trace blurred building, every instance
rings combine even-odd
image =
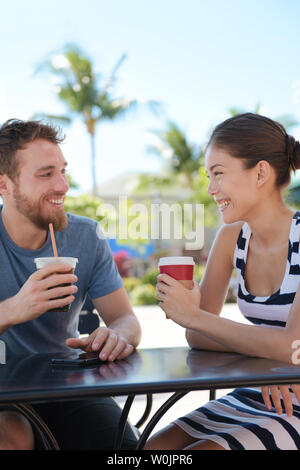
[[[104,200],[109,202],[118,200],[119,196],[126,196],[131,199],[138,201],[147,199],[154,200],[159,195],[164,200],[178,201],[179,196],[180,194],[180,200],[187,200],[191,194],[191,190],[180,188],[175,185],[169,188],[164,188],[160,191],[156,188],[151,189],[147,188],[144,191],[142,187],[137,194],[137,188],[139,185],[141,176],[145,176],[154,178],[160,176],[159,174],[155,173],[127,172],[117,175],[113,178],[104,182],[97,186],[96,192],[97,196]]]

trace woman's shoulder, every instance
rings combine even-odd
[[[216,235],[215,243],[222,247],[222,251],[227,255],[231,263],[233,263],[234,256],[235,250],[240,232],[245,222],[243,221],[239,221],[229,224],[225,224],[220,227]]]
[[[243,221],[239,221],[229,224],[225,224],[220,227],[217,233],[217,237],[221,238],[225,241],[232,242],[236,243],[237,239],[242,228],[245,222]]]

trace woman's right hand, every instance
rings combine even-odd
[[[289,385],[291,386],[283,385],[275,386],[265,386],[261,387],[262,396],[265,404],[269,411],[272,409],[272,405],[270,397],[271,396],[274,407],[278,414],[281,415],[283,410],[281,399],[282,399],[285,411],[288,417],[292,416],[293,410],[292,396],[289,388],[291,388],[295,395],[300,405],[300,385]]]

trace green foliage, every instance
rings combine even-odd
[[[163,150],[169,151],[171,168],[175,173],[180,172],[191,174],[198,169],[202,155],[201,150],[194,144],[188,141],[184,131],[181,130],[178,125],[173,122],[169,122],[165,131],[161,132],[157,132],[157,134],[160,138]],[[155,149],[161,151],[160,149]]]
[[[134,288],[131,292],[130,297],[130,299],[133,305],[151,305],[158,304],[158,300],[156,296],[156,290],[154,286],[150,284],[144,284]]]
[[[178,125],[173,122],[168,122],[164,130],[153,132],[157,139],[156,143],[148,147],[148,150],[160,158],[163,163],[161,175],[157,176],[145,175],[141,176],[139,184],[136,190],[137,194],[141,194],[146,190],[155,194],[155,189],[162,197],[177,189],[179,193],[181,188],[187,188],[191,191],[190,202],[199,203],[204,205],[204,222],[206,227],[216,227],[219,222],[219,214],[215,203],[213,199],[207,192],[209,182],[206,174],[204,158],[204,146],[189,142],[183,130],[180,129]],[[298,124],[298,120],[292,115],[287,114],[274,119],[283,124],[287,130]],[[229,109],[231,117],[248,111],[241,108],[233,107]],[[252,112],[259,114],[261,109],[260,103],[258,103]]]
[[[204,265],[195,265],[194,270],[194,279],[199,283],[201,280],[204,274],[206,266]]]
[[[120,218],[126,220],[130,223],[134,217],[127,215],[133,203],[131,200],[126,200],[126,205],[123,205],[120,209],[120,213],[118,213],[117,207],[115,211],[108,211],[106,206],[100,198],[87,194],[83,194],[76,196],[67,196],[65,200],[65,210],[76,215],[88,217],[98,222],[101,222],[101,227],[103,231],[108,237],[117,235],[119,245],[125,245],[137,249],[142,256],[146,249],[146,245],[149,239],[140,237],[128,230],[128,238],[124,239],[121,239],[118,231]],[[110,230],[114,230],[113,234]]]
[[[76,215],[88,217],[99,222],[103,219],[103,216],[99,215],[99,208],[102,202],[99,198],[92,196],[88,194],[83,194],[79,196],[67,196],[65,200],[65,210]]]
[[[142,280],[141,280],[143,284],[150,284],[155,287],[157,283],[157,277],[160,272],[158,268],[152,268],[148,269],[142,278]]]
[[[146,275],[141,279],[134,277],[123,278],[124,286],[129,296],[130,301],[134,305],[151,305],[159,303],[156,297],[156,276],[154,284],[154,272],[151,277],[149,272],[148,276]]]
[[[75,181],[72,176],[68,173],[66,174],[68,182],[70,188],[74,189],[78,189],[79,188],[79,184],[76,182]]]
[[[147,149],[154,153],[164,162],[162,175],[156,176],[142,175],[136,190],[137,194],[144,192],[146,188],[150,193],[156,190],[163,196],[167,196],[169,191],[176,190],[180,193],[180,188],[186,188],[190,190],[191,194],[187,202],[201,203],[205,205],[204,217],[205,225],[215,227],[218,223],[218,212],[213,198],[207,193],[208,183],[208,179],[205,171],[203,146],[188,141],[184,131],[180,129],[178,125],[173,122],[169,122],[164,131],[157,131],[153,132],[159,140],[156,144]]]
[[[92,184],[92,191],[95,196],[97,183],[96,178],[96,159],[95,138],[96,126],[97,122],[107,119],[111,120],[124,113],[136,104],[136,100],[131,100],[123,98],[116,98],[111,95],[111,91],[115,82],[118,69],[124,60],[126,55],[122,56],[107,79],[103,79],[102,75],[95,72],[93,64],[89,57],[76,45],[72,44],[67,44],[57,55],[53,55],[43,62],[39,67],[38,71],[43,70],[54,77],[57,82],[56,89],[57,95],[61,102],[65,104],[67,112],[67,116],[48,116],[44,114],[39,115],[63,123],[71,122],[76,116],[80,117],[85,125],[91,140],[91,162]]]
[[[136,194],[142,194],[146,191],[152,193],[166,193],[170,190],[178,188],[178,183],[176,178],[171,178],[169,174],[163,175],[152,175],[144,174],[139,177],[139,181],[138,185],[135,189]]]
[[[198,170],[200,164],[203,163],[203,153],[201,147],[191,142],[189,142],[183,130],[181,130],[177,124],[173,122],[168,122],[164,131],[153,131],[153,133],[159,139],[158,143],[148,147],[149,151],[157,155],[161,159],[165,161],[167,170],[170,179],[177,175],[183,175],[183,180],[182,185],[191,189],[193,176]]]
[[[148,269],[141,280],[135,277],[123,278],[124,285],[132,305],[157,305],[159,301],[156,296],[157,275],[159,274],[159,269],[155,268]],[[233,272],[230,284],[225,301],[227,303],[236,302],[237,294],[236,290],[238,281],[236,270],[233,270]],[[199,284],[203,276],[207,265],[196,265],[194,269],[194,278]]]
[[[209,181],[206,173],[205,166],[200,166],[198,173],[194,179],[193,184],[193,193],[190,200],[195,203],[200,203],[204,205],[204,223],[206,227],[216,227],[218,223],[219,217],[218,209],[214,200],[207,192]]]
[[[133,104],[131,100],[112,97],[111,92],[116,79],[116,73],[126,57],[124,54],[120,57],[111,74],[105,79],[102,75],[95,72],[93,63],[86,53],[82,51],[80,47],[75,44],[66,44],[57,54],[53,54],[40,65],[37,71],[45,71],[56,78],[56,91],[59,99],[65,104],[68,111],[72,114],[79,114],[87,126],[89,134],[93,130],[95,122],[105,118],[110,119],[115,118],[118,113],[126,111],[131,104]]]
[[[157,276],[159,273],[159,268],[149,268],[141,279],[134,277],[123,278],[124,285],[127,292],[129,296],[130,300],[133,305],[154,305],[158,304],[158,300],[156,296],[156,292]],[[194,272],[194,279],[200,282],[203,276],[205,269],[205,265],[196,265]]]
[[[123,280],[124,286],[128,294],[130,294],[135,288],[140,286],[142,285],[142,281],[138,278],[134,277],[124,277]]]

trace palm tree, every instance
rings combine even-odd
[[[138,104],[138,99],[120,98],[113,97],[111,93],[116,80],[116,75],[122,63],[123,63],[127,55],[123,54],[118,60],[108,78],[104,79],[101,74],[97,74],[93,68],[92,61],[81,51],[79,47],[73,44],[67,44],[59,54],[53,55],[45,61],[38,67],[37,72],[44,71],[50,73],[56,82],[56,91],[59,99],[66,105],[68,115],[62,116],[47,115],[43,113],[40,113],[34,117],[51,119],[58,122],[69,123],[77,116],[81,118],[85,126],[90,137],[91,152],[92,192],[95,196],[97,183],[96,174],[96,150],[95,145],[96,127],[98,123],[107,120],[111,121],[123,115],[132,108]],[[155,101],[149,101],[150,109],[155,112],[158,105]]]
[[[159,175],[140,175],[139,184],[136,190],[136,194],[144,193],[146,189],[151,192],[157,197],[168,196],[169,191],[176,190],[178,193],[178,201],[180,201],[180,188],[189,189],[186,193],[189,203],[200,203],[205,205],[205,226],[215,227],[218,222],[218,215],[215,209],[215,203],[206,191],[208,183],[207,176],[205,171],[204,154],[204,145],[192,142],[188,138],[185,132],[175,123],[169,120],[164,131],[154,131],[153,134],[155,138],[154,143],[147,148],[149,152],[156,155],[163,163],[162,173]]]
[[[188,141],[184,131],[174,122],[168,122],[165,130],[152,132],[155,137],[156,142],[148,146],[148,151],[156,155],[164,164],[164,175],[155,178],[151,177],[149,182],[152,186],[163,187],[171,186],[174,182],[178,182],[181,186],[189,189],[193,189],[193,180],[199,169],[199,167],[203,161],[203,152],[201,148],[195,144]],[[147,183],[147,174],[141,177],[142,187]]]

